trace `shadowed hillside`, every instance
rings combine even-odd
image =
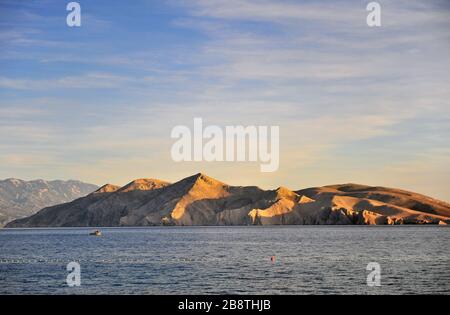
[[[29,216],[42,208],[67,202],[86,195],[98,188],[97,186],[73,180],[66,181],[58,180],[50,181],[38,180],[26,181],[18,179],[11,178],[4,180],[0,180],[0,227],[6,223],[15,219]]]

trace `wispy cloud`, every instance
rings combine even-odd
[[[31,89],[49,90],[54,89],[93,89],[114,88],[119,87],[124,84],[131,81],[136,80],[129,77],[121,76],[105,73],[88,73],[83,75],[73,76],[69,76],[53,79],[14,79],[12,78],[0,77],[0,87],[12,89],[26,90]]]
[[[405,188],[429,191],[436,190],[440,196],[450,197],[433,184],[432,175],[439,179],[439,185],[446,182],[439,170],[447,163],[446,152],[437,149],[449,146],[450,94],[448,87],[450,60],[450,7],[441,1],[382,1],[382,28],[367,28],[365,1],[329,1],[171,0],[159,11],[152,7],[153,15],[137,14],[127,18],[120,4],[106,11],[92,3],[79,31],[58,26],[65,20],[57,14],[48,14],[36,3],[27,3],[16,20],[9,19],[0,25],[0,91],[2,98],[0,105],[0,160],[9,161],[14,177],[32,172],[27,154],[35,155],[49,176],[82,177],[99,184],[108,181],[120,184],[143,174],[172,180],[202,170],[232,183],[243,184],[250,178],[266,188],[287,183],[292,188],[346,181],[360,181],[372,184],[391,184]],[[249,164],[175,164],[169,158],[171,126],[189,124],[198,116],[203,117],[206,123],[219,125],[252,124],[281,125],[281,164],[278,174],[261,174]],[[128,9],[145,10],[144,1]]]

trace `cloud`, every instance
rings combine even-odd
[[[328,2],[318,1],[254,1],[240,0],[194,1],[170,1],[173,15],[158,15],[158,30],[139,17],[131,23],[121,23],[121,33],[136,36],[136,43],[128,42],[113,32],[116,23],[100,20],[96,31],[88,17],[83,23],[85,33],[75,41],[56,28],[31,27],[38,17],[29,16],[19,20],[20,27],[0,28],[1,62],[7,66],[0,76],[3,100],[0,104],[0,139],[3,161],[10,162],[13,177],[31,172],[32,160],[23,158],[26,154],[36,156],[45,169],[33,171],[52,177],[77,177],[101,184],[111,181],[120,184],[137,177],[147,176],[173,180],[202,170],[231,183],[252,184],[256,179],[261,186],[273,188],[278,184],[287,184],[294,188],[345,181],[359,181],[377,184],[391,183],[412,189],[421,188],[420,179],[435,188],[427,170],[443,180],[438,168],[446,165],[445,152],[437,152],[432,148],[449,145],[450,136],[445,126],[450,121],[449,88],[450,21],[448,8],[438,1],[382,1],[382,28],[369,28],[365,23],[365,2],[351,1]],[[259,174],[257,165],[220,163],[176,164],[169,157],[171,127],[180,124],[191,125],[193,117],[203,117],[206,124],[225,125],[281,125],[281,170],[275,174]],[[107,12],[110,18],[123,13],[120,5]],[[426,165],[428,159],[415,153],[427,150],[432,165]],[[94,14],[102,8],[93,5],[90,10]],[[439,191],[440,196],[448,196],[448,192]],[[23,72],[11,71],[12,65]]]
[[[205,0],[193,0],[195,1],[184,2],[195,8],[190,13],[199,16],[205,16],[226,19],[234,19],[264,21],[269,21],[281,23],[292,20],[325,21],[344,22],[358,17],[354,13],[362,10],[356,6],[345,5],[345,9],[343,11],[341,4],[323,3],[318,4],[312,3],[302,3],[274,1],[269,1],[265,0],[261,1],[235,0],[221,0],[213,2]],[[339,15],[336,11],[342,11]]]
[[[3,88],[25,90],[40,90],[63,89],[99,89],[120,87],[124,84],[137,80],[129,77],[105,73],[87,73],[87,74],[68,76],[52,79],[19,79],[4,77],[0,77],[0,87]]]
[[[365,2],[349,1],[339,1],[331,2],[317,1],[313,2],[305,1],[283,1],[263,0],[259,1],[243,0],[220,0],[212,2],[207,0],[178,1],[191,9],[191,13],[196,16],[202,16],[221,19],[272,22],[282,24],[288,23],[311,22],[325,24],[349,24],[361,26],[365,25],[367,13]],[[438,5],[438,1],[427,2],[406,0],[393,2],[379,1],[382,7],[383,19],[390,26],[403,25],[412,21],[422,24],[427,23],[448,22],[449,7],[442,4]]]

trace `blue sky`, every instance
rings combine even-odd
[[[66,1],[20,1],[0,0],[0,166],[0,177],[59,179],[73,178],[100,184],[107,182],[122,184],[139,177],[153,177],[172,181],[200,171],[235,185],[256,184],[268,189],[283,185],[295,189],[317,185],[351,182],[404,188],[450,200],[450,11],[448,1],[379,1],[382,9],[382,27],[372,29],[366,25],[366,1],[252,1],[248,0],[188,1],[79,1],[82,11],[82,27],[69,28],[66,24]],[[205,124],[228,125],[279,125],[281,136],[280,169],[274,173],[260,173],[258,163],[175,163],[170,159],[171,129],[177,124],[192,125],[193,117],[203,117]]]

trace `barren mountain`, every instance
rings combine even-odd
[[[28,218],[20,219],[10,223],[6,227],[31,227],[104,226],[140,226],[163,225],[270,225],[293,224],[443,224],[450,223],[450,204],[421,195],[396,189],[350,184],[310,188],[294,192],[284,187],[273,190],[265,190],[252,186],[231,186],[202,174],[197,174],[172,184],[154,179],[138,179],[122,187],[106,185],[87,196],[68,203],[46,208]]]
[[[76,181],[71,180],[67,181],[59,181],[61,180],[49,181],[39,180],[27,181],[12,178],[0,181],[0,227],[12,220],[28,216],[45,207],[67,202],[86,195],[98,188],[97,186]]]

